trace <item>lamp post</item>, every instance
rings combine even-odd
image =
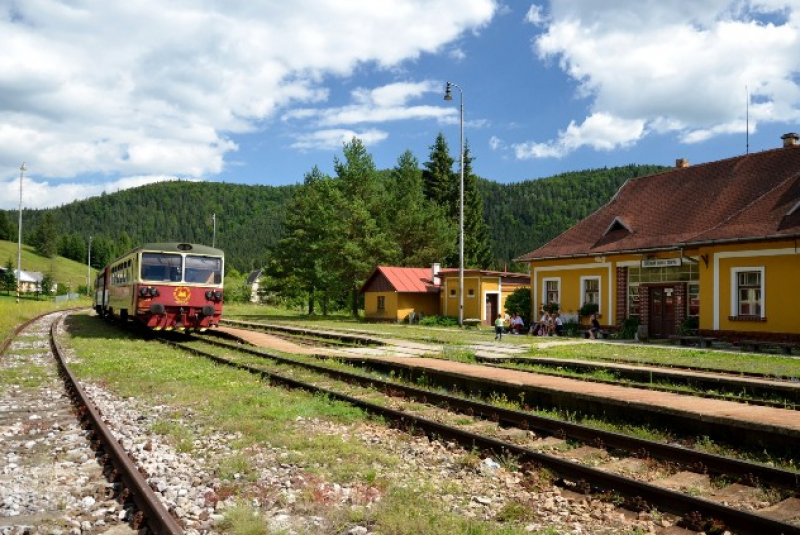
[[[91,252],[92,236],[89,236],[88,243],[87,271],[87,296],[91,296],[91,292],[90,288],[91,284]]]
[[[24,161],[20,167],[20,188],[19,207],[18,230],[18,254],[17,271],[16,290],[17,288],[16,297],[16,301],[18,304],[20,300],[21,278],[21,248],[22,226],[22,202],[23,180],[24,172],[26,169]]]
[[[463,293],[464,295],[464,96],[463,91],[457,84],[447,81],[444,101],[453,101],[451,92],[452,88],[458,89],[460,94],[460,141],[459,164],[460,170],[459,193],[459,303],[458,322],[459,326],[463,326],[464,300]]]

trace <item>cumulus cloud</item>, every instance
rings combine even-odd
[[[44,180],[68,180],[81,174],[205,176],[223,171],[227,154],[239,149],[232,136],[256,131],[280,110],[322,103],[330,96],[322,83],[327,76],[347,77],[364,65],[386,70],[426,53],[436,53],[466,31],[479,28],[491,20],[497,7],[494,0],[464,0],[456,10],[448,0],[397,0],[390,2],[319,0],[297,0],[293,2],[245,2],[182,0],[166,4],[152,0],[88,2],[84,1],[30,0],[0,4],[0,28],[4,49],[0,57],[0,178],[12,178],[20,160],[30,160]],[[372,107],[399,118],[401,105],[390,101],[397,96],[388,92],[372,95]],[[414,117],[430,112],[420,109],[407,114]]]
[[[603,150],[608,151],[628,146],[641,138],[644,132],[644,121],[636,119],[632,120],[621,119],[605,113],[597,113],[587,118],[582,124],[577,125],[573,120],[565,131],[559,132],[558,138],[544,143],[522,143],[513,145],[516,157],[520,159],[553,157],[561,158],[582,147],[587,146],[597,150]]]
[[[517,144],[517,157],[560,157],[582,146],[590,146],[600,150],[631,144],[651,133],[672,133],[683,142],[696,143],[719,135],[745,132],[746,86],[754,103],[750,109],[750,122],[753,129],[761,122],[796,121],[800,116],[800,57],[796,52],[800,39],[800,6],[787,0],[722,0],[661,2],[656,0],[597,2],[593,0],[552,0],[545,30],[534,39],[534,51],[541,60],[555,63],[577,83],[577,97],[588,100],[589,115],[579,127],[574,120],[556,140]],[[527,18],[542,21],[543,17],[537,6],[532,6]]]
[[[349,129],[327,129],[297,136],[296,142],[291,144],[291,148],[302,150],[319,149],[332,150],[341,149],[344,143],[349,143],[355,137],[360,139],[366,146],[374,145],[386,139],[389,135],[384,131],[372,129],[357,132]]]
[[[410,102],[431,93],[443,93],[443,82],[424,81],[422,82],[398,82],[371,89],[358,88],[351,92],[351,104],[339,107],[321,108],[302,108],[289,111],[282,116],[282,120],[287,121],[298,119],[311,120],[319,126],[352,125],[364,123],[379,123],[393,121],[417,119],[443,119],[457,115],[457,111],[446,107],[425,105],[411,105]]]
[[[73,181],[55,183],[35,177],[24,176],[22,187],[23,191],[22,199],[24,209],[36,209],[62,205],[76,199],[82,199],[132,188],[154,183],[178,180],[179,177],[160,175],[126,177],[102,183],[77,182]],[[15,180],[0,182],[0,196],[3,200],[0,204],[0,208],[17,209],[19,201],[19,177]]]

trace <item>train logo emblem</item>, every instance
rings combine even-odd
[[[191,291],[189,287],[184,286],[180,286],[175,288],[173,294],[175,301],[179,304],[184,304],[188,303],[191,296]]]

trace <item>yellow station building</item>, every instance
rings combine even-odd
[[[763,339],[800,341],[800,136],[785,134],[782,148],[691,166],[684,160],[678,160],[675,170],[629,180],[606,205],[542,247],[516,260],[530,264],[532,305],[538,311],[544,303],[557,302],[563,314],[577,316],[585,303],[596,303],[602,325],[617,326],[627,318],[638,318],[643,334],[656,338],[677,334],[683,325],[697,326],[700,334],[731,339]]]

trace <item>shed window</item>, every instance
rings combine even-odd
[[[377,310],[380,311],[385,311],[386,307],[385,306],[385,296],[378,296],[377,299]]]
[[[468,291],[468,297],[470,298],[474,298],[475,296],[475,290],[471,288]]]

